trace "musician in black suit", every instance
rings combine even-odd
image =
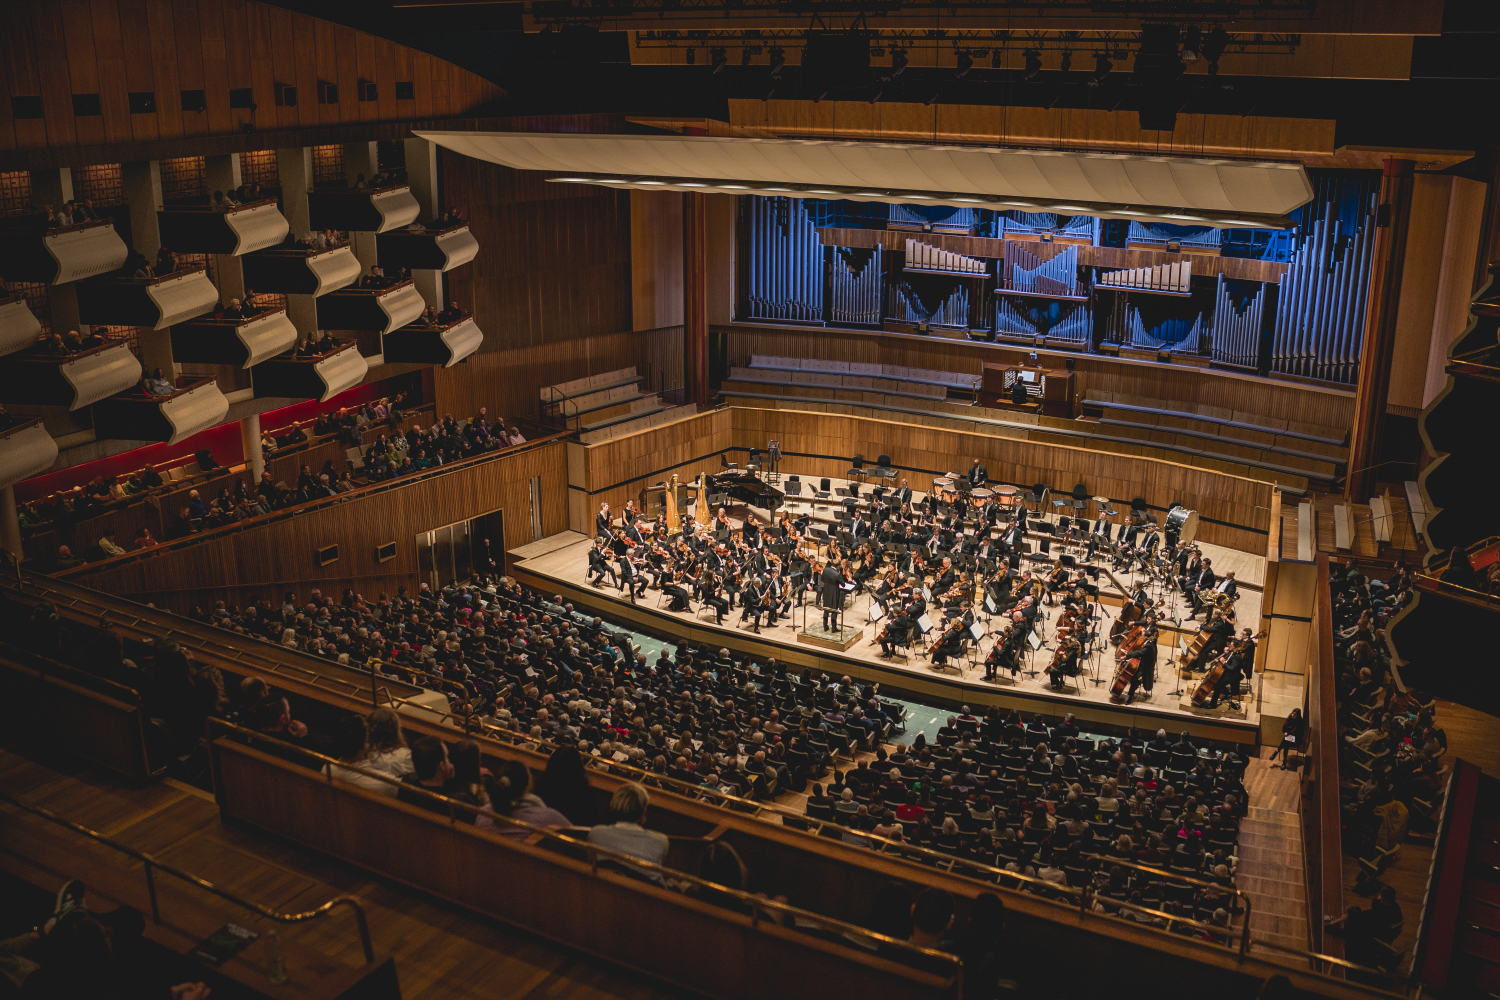
[[[742,624],[747,617],[751,620],[753,631],[758,634],[760,630],[760,617],[766,610],[765,602],[766,584],[761,580],[753,579],[748,581],[741,593],[741,602],[743,610],[740,620]]]
[[[1188,578],[1188,585],[1184,592],[1192,606],[1192,612],[1187,616],[1190,621],[1204,608],[1207,595],[1213,592],[1218,579],[1212,568],[1211,560],[1205,557],[1201,562],[1200,567],[1196,576]]]
[[[1149,613],[1145,620],[1144,642],[1139,650],[1132,657],[1139,660],[1139,666],[1134,675],[1124,701],[1127,705],[1132,702],[1137,689],[1144,688],[1147,700],[1152,697],[1158,651],[1157,643],[1159,632],[1156,616]]]
[[[971,487],[985,487],[988,481],[987,470],[981,463],[979,459],[975,458],[972,462],[971,466],[967,474],[968,481]]]
[[[820,595],[823,611],[823,631],[832,632],[838,627],[839,613],[842,609],[844,593],[840,586],[846,581],[838,565],[830,561],[823,568],[820,577]]]
[[[614,570],[609,561],[604,538],[596,537],[588,553],[590,581],[594,587],[601,587],[603,577],[608,573],[614,586],[619,587],[619,582]]]
[[[622,554],[617,559],[619,587],[628,592],[632,603],[636,601],[637,597],[644,593],[645,585],[645,579],[637,574],[635,568],[627,554]]]
[[[909,486],[908,479],[901,479],[899,488],[894,491],[893,495],[903,504],[907,504],[911,502],[913,492]]]

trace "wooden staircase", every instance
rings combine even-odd
[[[1244,778],[1251,803],[1247,817],[1241,821],[1237,852],[1237,886],[1250,897],[1252,908],[1250,924],[1252,937],[1303,951],[1308,949],[1308,936],[1302,830],[1299,809],[1300,786],[1297,771],[1280,771],[1280,760],[1271,762],[1259,757],[1250,760]]]

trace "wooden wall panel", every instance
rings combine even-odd
[[[1239,410],[1292,421],[1348,429],[1353,421],[1353,393],[1264,379],[1207,369],[1063,352],[1038,351],[1044,363],[1061,367],[1066,360],[1074,360],[1079,399],[1090,389]],[[895,365],[980,374],[984,364],[1020,364],[1031,354],[1028,348],[934,337],[828,329],[741,325],[728,326],[728,355],[734,364],[754,354]]]
[[[392,120],[470,115],[502,95],[498,87],[478,76],[400,45],[302,14],[247,0],[11,0],[0,9],[0,51],[5,70],[0,83],[0,149],[37,149],[147,141],[163,138],[235,134],[246,124],[263,129],[351,124],[364,120]],[[9,99],[14,96],[41,96],[45,114],[41,121],[13,121]],[[71,95],[100,93],[102,115],[74,117]],[[152,91],[156,98],[155,114],[130,114],[127,94],[133,91]],[[204,89],[207,111],[183,113],[179,91]],[[229,108],[229,89],[253,87],[256,110]],[[273,83],[297,85],[298,105],[276,107]],[[316,99],[319,78],[339,85],[339,102],[325,106]],[[379,102],[358,101],[360,76],[379,83]],[[395,101],[395,80],[413,80],[418,94],[415,101]]]
[[[399,586],[413,586],[417,571],[415,534],[502,509],[507,545],[513,547],[531,540],[530,478],[541,476],[542,519],[544,536],[567,529],[565,452],[562,442],[555,442],[406,485],[375,495],[325,507],[285,521],[269,524],[77,579],[78,583],[117,594],[129,594],[179,612],[220,599],[238,604],[263,598],[278,599],[286,589],[305,591],[315,586],[338,593],[347,586],[373,600],[381,590],[393,594]],[[335,543],[340,546],[340,560],[319,568],[315,550]],[[397,558],[382,564],[375,560],[375,547],[393,540],[397,545]]]
[[[629,195],[632,274],[632,329],[643,330],[679,325],[683,322],[682,195],[677,192],[630,191]]]
[[[1205,541],[1259,554],[1265,553],[1271,516],[1272,487],[1265,483],[1143,456],[1109,454],[1065,445],[1006,439],[948,429],[862,417],[802,411],[729,407],[584,449],[585,482],[572,484],[587,493],[590,514],[604,501],[615,507],[675,471],[686,478],[719,468],[718,454],[730,447],[743,454],[774,439],[782,442],[781,472],[809,478],[843,477],[854,455],[888,454],[916,490],[930,488],[932,476],[965,469],[973,457],[981,458],[994,481],[1027,484],[1044,483],[1055,491],[1070,492],[1076,482],[1085,484],[1088,493],[1126,502],[1139,495],[1160,512],[1179,502],[1200,514],[1199,536]]]
[[[1419,173],[1414,177],[1410,217],[1396,320],[1387,404],[1409,412],[1422,408],[1438,290],[1454,176]]]

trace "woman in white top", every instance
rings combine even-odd
[[[398,779],[414,772],[410,751],[406,744],[402,730],[399,716],[393,709],[382,707],[374,710],[368,718],[369,741],[366,759],[369,767],[385,772]]]
[[[1098,813],[1106,815],[1116,813],[1120,805],[1115,782],[1111,779],[1105,783],[1100,793],[1095,800]]]
[[[331,773],[334,778],[376,794],[395,797],[400,785],[396,780],[386,780],[366,772],[372,770],[367,758],[368,746],[368,735],[365,720],[357,715],[351,715],[337,721],[333,728],[334,755],[349,768],[327,763],[322,770],[325,775]]]

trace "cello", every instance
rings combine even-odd
[[[1227,667],[1227,662],[1230,657],[1243,651],[1246,645],[1264,637],[1267,633],[1263,631],[1249,639],[1235,641],[1233,648],[1227,650],[1214,661],[1207,671],[1203,679],[1191,697],[1191,702],[1194,707],[1204,707],[1213,695],[1214,689],[1223,677]]]
[[[1138,657],[1148,641],[1154,641],[1156,631],[1154,619],[1149,619],[1145,622],[1134,626],[1121,641],[1115,655],[1118,667],[1111,684],[1109,694],[1111,701],[1118,703],[1128,689],[1140,667]]]

